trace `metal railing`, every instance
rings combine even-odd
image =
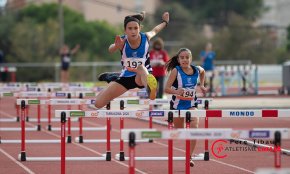
[[[24,75],[28,76],[32,75],[41,71],[44,75],[37,77],[40,78],[33,81],[51,81],[60,82],[60,63],[50,63],[46,62],[42,63],[38,62],[36,63],[9,63],[1,64],[0,67],[15,67],[17,70],[17,81],[27,81],[27,79],[20,77]],[[88,81],[97,82],[97,75],[103,72],[121,71],[121,66],[120,62],[72,62],[70,66],[71,66],[70,71],[72,81]],[[215,63],[216,66],[223,65],[227,66],[234,65],[251,65],[251,61],[245,60],[237,60],[233,61],[223,60],[216,60]],[[194,61],[193,63],[196,65],[200,65],[201,61]],[[45,73],[46,74],[50,74],[50,76],[46,77]],[[53,69],[53,72],[50,71]]]

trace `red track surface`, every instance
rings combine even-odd
[[[236,173],[234,174],[254,173],[257,168],[274,167],[274,154],[269,152],[232,151],[234,152],[225,152],[228,156],[222,159],[215,158],[210,151],[210,161],[196,161],[196,166],[191,169],[191,173],[226,174]],[[60,162],[33,162],[29,161],[23,162],[19,161],[17,157],[20,152],[20,144],[0,144],[0,163],[1,173],[17,174],[28,173],[34,173],[49,174],[60,173]],[[123,174],[128,173],[128,168],[127,161],[121,162],[113,159],[110,161],[80,161],[66,161],[66,173],[71,174],[89,174],[93,173],[116,174]],[[290,116],[287,118],[210,118],[209,125],[210,128],[231,128],[278,127],[290,127]],[[79,144],[73,143],[71,144],[66,144],[66,156],[96,156],[100,157],[101,155],[106,153],[106,143],[100,143],[96,144],[90,143]],[[60,156],[60,144],[26,144],[26,153],[27,157],[37,157]],[[153,143],[139,143],[136,147],[136,156],[167,156],[167,141],[157,140]],[[136,161],[136,173],[164,174],[167,173],[167,161]],[[15,118],[16,112],[14,106],[15,98],[6,98],[1,101],[0,110],[0,118]],[[41,123],[42,127],[42,131],[36,132],[26,132],[26,139],[60,139],[60,132],[50,132],[44,129],[48,123]],[[148,122],[135,119],[125,119],[125,128],[148,128]],[[93,126],[101,127],[106,125],[105,119],[98,119],[86,118],[83,122],[85,127]],[[174,141],[174,156],[184,156],[185,145],[184,141]],[[12,139],[20,139],[20,132],[14,132],[0,131],[1,140]],[[105,139],[105,131],[97,132],[88,132],[84,131],[84,139],[97,139],[95,138]],[[112,119],[112,130],[111,137],[115,139],[119,139],[119,119]],[[185,173],[185,161],[174,161],[174,173]],[[290,157],[282,154],[282,167],[290,167]],[[111,143],[112,158],[119,152],[119,143]],[[199,141],[196,148],[196,153],[204,153],[204,141]],[[5,123],[1,122],[0,127],[20,127],[20,123]],[[290,141],[282,140],[282,148],[290,150]],[[30,118],[36,118],[36,107],[32,106],[30,110]],[[35,122],[27,122],[25,126],[30,127],[36,126]],[[42,117],[47,115],[46,108],[42,105]],[[165,126],[154,124],[154,128],[166,129]],[[72,139],[78,136],[78,132],[73,130]],[[128,156],[128,146],[125,142],[125,155]],[[60,123],[53,122],[53,127],[59,127]],[[200,119],[200,127],[204,127],[203,119]],[[73,122],[71,126],[78,127],[77,122]],[[208,144],[211,148],[212,141]],[[239,145],[230,144],[234,147]]]

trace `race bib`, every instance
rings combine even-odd
[[[185,90],[182,96],[186,98],[190,98],[194,97],[195,93],[195,89],[185,89]]]
[[[145,60],[141,58],[127,58],[126,60],[125,58],[124,65],[125,67],[132,68],[136,68],[140,65],[144,65],[145,64]]]

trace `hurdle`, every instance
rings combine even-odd
[[[159,105],[170,104],[171,99],[157,99],[153,100],[131,99],[126,99],[125,102],[126,104],[131,105],[129,104],[134,104],[149,105],[149,110],[154,110],[154,105]],[[209,103],[212,103],[213,98],[200,98],[196,101],[198,105],[203,105],[203,108],[208,109],[209,107]],[[153,126],[153,117],[149,117],[149,128],[152,128]],[[148,121],[148,118],[142,118],[138,118],[142,120]],[[157,122],[163,125],[165,124],[157,121]],[[122,100],[124,99],[118,99],[118,98],[114,100]],[[149,141],[152,142],[152,140]],[[155,122],[156,124],[156,121]]]
[[[29,105],[33,105],[37,104],[38,106],[37,112],[38,118],[38,125],[35,127],[29,127],[24,128],[24,133],[27,131],[39,131],[41,130],[40,125],[40,104],[49,104],[47,103],[56,104],[62,104],[67,103],[76,105],[81,103],[82,102],[78,99],[73,101],[70,101],[66,99],[58,99],[44,100],[29,98],[31,99],[17,99],[16,104],[18,106],[22,104],[20,103],[24,100],[26,107],[25,106],[26,115],[28,115],[27,108]],[[74,127],[72,128],[70,127],[66,129],[69,133],[67,143],[71,143],[71,140],[70,131],[79,131],[81,132],[82,130],[89,131],[101,131],[106,130],[106,127],[90,127],[78,128]],[[36,92],[38,93],[32,92],[26,92],[22,94],[25,96],[49,96],[50,94],[46,92]],[[27,143],[58,143],[61,141],[57,140],[27,140]],[[23,129],[21,128],[12,128],[8,127],[10,128],[0,128],[1,131],[20,131]],[[21,143],[21,141],[19,140],[1,140],[0,143]],[[60,128],[51,128],[50,126],[50,130],[55,131],[60,131]],[[67,94],[65,93],[61,93],[62,95],[66,95]],[[76,117],[73,121],[78,120]],[[49,116],[48,121],[50,117],[51,117],[49,113]],[[68,97],[70,93],[67,93]],[[51,111],[48,112],[51,113]]]
[[[262,144],[256,143],[255,142],[243,139],[233,139],[231,140],[238,141],[246,143],[244,144],[252,147],[258,147],[271,149],[274,147],[272,146]],[[282,154],[290,156],[290,150],[285,149],[281,148],[281,152]],[[229,141],[231,141],[230,139]]]
[[[113,118],[137,118],[153,116],[161,116],[155,113],[157,113],[161,112],[164,114],[168,113],[171,110],[167,111],[151,111],[145,110],[147,111],[142,110],[136,111],[114,110],[110,110],[110,105],[108,106],[107,104],[107,110],[86,111],[76,110],[56,110],[55,112],[55,116],[57,117],[61,117],[61,113],[65,113],[67,117],[67,118],[82,117],[104,118],[108,119],[107,120],[107,137],[106,141],[107,145],[107,149],[110,149],[110,145],[111,141],[110,136],[110,119]],[[120,149],[119,160],[123,161],[125,159],[123,151],[122,139],[118,140],[114,140],[114,142],[120,142]],[[172,111],[177,114],[178,114],[178,111]],[[140,142],[144,142],[144,140],[140,140]],[[146,143],[150,140],[145,140]],[[112,155],[110,153],[107,157]],[[123,129],[122,125],[120,125],[122,129]]]
[[[135,174],[135,144],[136,146],[135,140],[150,137],[156,139],[180,140],[184,140],[188,141],[190,139],[229,139],[233,138],[233,135],[238,135],[242,138],[251,138],[252,133],[258,131],[254,129],[245,130],[245,129],[238,130],[230,129],[231,128],[223,129],[218,128],[214,129],[208,129],[202,128],[204,129],[179,129],[173,130],[159,131],[147,129],[123,129],[121,135],[123,139],[129,139],[129,174]],[[279,149],[281,145],[281,139],[290,139],[290,128],[284,128],[281,132],[281,128],[276,130],[271,128],[271,129],[264,128],[263,131],[267,131],[270,135],[262,138],[268,138],[275,139],[275,146],[278,150],[275,151],[275,155],[274,164],[276,168],[279,168],[281,164],[281,156],[279,153]],[[168,173],[173,174],[173,162],[172,150],[173,152],[172,146],[168,146]],[[188,174],[190,173],[190,169],[189,162],[190,156],[189,147],[186,143],[186,149],[185,156],[186,162],[185,169],[185,173]]]
[[[90,103],[91,101],[92,100],[76,99],[70,99],[70,93],[60,93],[63,95],[67,95],[68,97],[68,99],[51,99],[47,100],[31,99],[17,99],[17,105],[21,105],[21,101],[25,101],[26,106],[36,104],[39,106],[41,104],[48,104],[48,130],[51,131],[60,131],[60,128],[52,128],[50,118],[51,120],[51,106],[54,105],[78,105],[80,110],[81,105],[85,104],[86,103]],[[68,138],[67,142],[70,143],[71,141],[71,130],[74,131],[80,131],[80,135],[82,131],[82,130],[91,131],[101,131],[106,130],[106,127],[85,127],[83,128],[81,122],[80,124],[80,128],[71,128],[70,124],[71,120],[70,118],[68,121],[68,129],[67,127],[68,133]],[[40,124],[40,107],[38,107],[38,124]],[[38,130],[40,130],[40,125],[38,125]],[[79,119],[75,119],[73,120],[77,120]],[[70,109],[70,107],[67,108]]]
[[[263,109],[261,110],[257,109],[237,110],[232,110],[226,109],[228,110],[211,110],[199,111],[181,111],[181,114],[185,114],[186,112],[190,112],[193,116],[204,117],[205,117],[205,128],[209,128],[209,123],[210,117],[214,117],[237,118],[261,118],[259,117],[266,118],[289,117],[290,113],[290,109]],[[206,138],[205,143],[205,159],[209,159],[208,141]],[[289,150],[283,149],[282,154],[288,154]],[[250,146],[251,142],[247,141]]]
[[[132,105],[138,104],[145,105],[149,105],[148,111],[149,110],[153,110],[153,105],[156,104],[167,104],[171,101],[170,100],[164,99],[148,100],[150,99],[129,99],[121,98],[117,98],[110,102],[111,103],[115,103],[119,102],[120,108],[120,110],[124,110],[125,106],[125,104]],[[93,139],[85,139],[83,140],[87,143],[97,143],[104,142],[103,140]],[[122,117],[120,117],[120,128],[121,130],[124,126],[124,121]],[[152,117],[149,117],[149,128],[152,128],[153,126],[152,121]],[[80,142],[80,138],[76,138],[75,140],[76,142]],[[202,100],[197,101],[200,103],[203,103],[206,99]],[[111,142],[119,142],[119,140],[111,140]],[[94,104],[94,101],[96,100],[91,100],[91,104]],[[141,117],[140,117],[139,119],[145,119]],[[152,142],[150,139],[149,142]],[[80,118],[81,120],[81,117]]]
[[[62,113],[61,124],[61,139],[58,141],[61,142],[61,156],[59,157],[27,157],[26,155],[25,142],[26,144],[25,135],[25,130],[24,132],[25,126],[25,113],[26,115],[25,108],[25,100],[22,100],[21,103],[21,125],[22,129],[21,136],[21,151],[19,155],[18,156],[18,160],[23,161],[63,161],[64,159],[62,159],[65,154],[65,145],[67,141],[66,142],[65,135],[65,125],[66,119],[65,114]],[[74,161],[94,161],[107,160],[105,155],[101,156],[103,157],[66,157],[65,156],[65,160]]]
[[[179,110],[154,110],[150,111],[146,110],[128,111],[120,110],[110,110],[106,111],[102,110],[92,111],[81,111],[57,110],[55,115],[59,117],[61,112],[66,112],[66,114],[75,117],[95,117],[99,118],[108,117],[127,117],[131,118],[154,117],[154,116],[161,117],[165,117],[169,112],[173,113],[173,117],[184,117],[188,116],[201,117],[237,117],[235,118],[242,117],[271,117],[288,117],[290,110],[288,109],[282,109],[280,110]],[[208,141],[209,140],[205,139],[205,150],[203,160],[208,161],[209,157]],[[115,158],[119,158],[121,156],[116,155]],[[208,128],[208,125],[205,125],[205,128]],[[146,158],[140,158],[141,160]],[[258,136],[254,138],[259,138]],[[190,120],[187,121],[190,122]],[[180,158],[175,158],[178,159]]]
[[[180,117],[179,112],[173,112],[169,110],[167,116],[168,114],[168,120],[167,118],[168,126],[168,130],[173,130],[173,118],[176,117]],[[159,161],[168,160],[168,157],[166,156],[158,156],[152,157],[134,157],[135,160],[142,160],[153,161],[151,160]],[[185,116],[186,128],[186,129],[190,129],[191,115],[187,113]],[[192,157],[193,160],[205,160],[205,155],[201,153],[196,156]],[[172,159],[175,160],[185,160],[185,157],[173,157],[173,155],[172,151],[169,151],[169,156],[172,156]],[[172,140],[168,140],[168,146],[171,150],[173,147],[173,142]],[[186,140],[186,147],[189,152],[190,146],[190,140]],[[117,160],[119,157],[118,153],[115,157]],[[125,160],[129,160],[129,157],[125,157]],[[167,165],[173,165],[173,163],[171,162]],[[151,113],[153,112],[154,114],[154,111],[151,111]],[[136,139],[135,142],[137,141]]]

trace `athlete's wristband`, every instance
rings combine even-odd
[[[163,20],[162,19],[162,24],[164,21],[166,25],[164,26],[167,27],[168,23],[167,21]]]

